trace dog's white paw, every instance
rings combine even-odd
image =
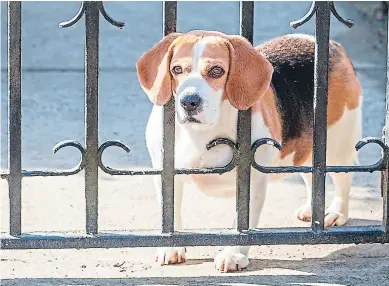
[[[334,197],[332,201],[330,206],[326,209],[326,214],[324,222],[325,227],[338,226],[343,226],[347,223],[348,217],[348,203],[338,197]]]
[[[326,214],[324,222],[325,227],[338,226],[343,226],[347,223],[348,217],[348,216],[341,212],[330,208],[329,207],[326,211]]]
[[[219,271],[224,272],[239,270],[246,268],[249,264],[249,261],[247,256],[239,252],[239,248],[237,247],[226,247],[225,249],[218,253],[214,260],[215,264],[215,266]]]
[[[312,221],[312,213],[311,206],[307,204],[304,204],[304,205],[297,209],[296,211],[296,215],[298,219],[305,222],[309,222]]]
[[[339,203],[335,202],[336,203],[332,203],[330,207],[326,209],[325,218],[324,223],[325,227],[338,226],[343,226],[347,223],[348,217],[346,213],[341,211],[342,208]],[[296,215],[299,220],[306,222],[311,222],[312,220],[312,213],[311,206],[307,204],[306,204],[297,209],[296,211]]]
[[[182,263],[186,261],[186,248],[184,247],[171,247],[167,248],[158,248],[155,259],[160,265],[177,264],[178,264]]]

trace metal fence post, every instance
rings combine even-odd
[[[8,110],[8,134],[9,174],[8,179],[10,211],[10,235],[21,235],[21,190],[22,186],[21,155],[21,2],[9,2],[8,4]]]
[[[85,27],[86,31],[85,54],[85,131],[86,135],[85,140],[86,153],[85,158],[85,188],[86,210],[86,232],[89,234],[96,234],[98,231],[98,97],[99,53],[99,15],[98,2],[91,2],[85,1]]]
[[[383,223],[386,233],[389,237],[389,189],[388,191],[389,186],[388,182],[389,174],[389,162],[385,162],[386,166],[385,174],[382,172],[383,179],[384,181],[382,185],[381,184],[383,199]],[[388,52],[387,57],[387,75],[386,96],[386,116],[384,132],[385,136],[384,138],[386,147],[389,148],[389,18],[388,16],[387,31],[388,36],[387,43],[387,48]],[[384,152],[388,152],[386,149]]]
[[[162,193],[162,233],[170,233],[174,232],[174,180],[175,170],[174,163],[175,129],[175,104],[173,96],[170,101],[163,107],[163,169],[161,173]],[[176,21],[177,1],[163,1],[163,32],[164,36],[176,31]]]
[[[238,156],[237,160],[236,197],[237,230],[240,232],[249,229],[249,221],[250,189],[251,161],[251,108],[247,110],[238,112],[237,135]],[[253,42],[254,1],[240,1],[240,34],[244,37],[249,40],[252,45]]]
[[[316,2],[317,7],[316,16],[315,35],[316,39],[315,44],[315,60],[314,83],[314,125],[313,148],[313,173],[312,216],[312,230],[323,230],[324,226],[325,202],[326,159],[327,131],[327,113],[328,91],[328,72],[329,50],[330,18],[330,2]]]

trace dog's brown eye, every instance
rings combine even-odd
[[[183,73],[182,67],[180,66],[175,66],[172,68],[172,72],[174,75],[178,75]]]
[[[213,78],[217,78],[221,77],[224,73],[223,67],[222,69],[220,66],[215,66],[209,70],[208,75]]]

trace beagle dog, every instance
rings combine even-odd
[[[169,34],[142,56],[137,63],[138,78],[144,91],[154,105],[146,129],[147,146],[154,168],[162,168],[162,152],[163,106],[173,96],[175,100],[175,143],[175,168],[199,168],[225,166],[232,158],[233,152],[228,146],[220,145],[208,151],[205,145],[217,138],[228,138],[236,143],[238,110],[246,110],[252,106],[252,143],[259,138],[269,137],[283,144],[281,152],[270,146],[263,146],[256,151],[255,161],[264,166],[299,166],[312,164],[314,73],[315,38],[308,35],[294,34],[278,37],[254,48],[244,37],[211,31],[192,31],[185,34],[177,33]],[[362,89],[351,62],[342,46],[331,40],[329,46],[328,115],[328,132],[327,165],[352,165],[359,162],[354,145],[361,139],[361,119]],[[181,229],[181,206],[183,189],[186,184],[194,184],[198,190],[210,196],[227,197],[235,195],[236,170],[220,175],[184,175],[175,177],[175,192],[176,228]],[[352,173],[330,173],[336,190],[331,203],[326,210],[325,227],[345,225],[348,219],[349,195]],[[250,205],[250,228],[257,227],[268,181],[285,178],[285,174],[266,175],[253,169],[251,180]],[[215,257],[215,267],[221,271],[228,271],[248,267],[248,247],[228,246]],[[186,249],[182,247],[158,249],[156,260],[163,265],[185,262]],[[295,212],[299,220],[311,221],[311,192],[312,174],[301,174],[307,190],[306,202]],[[154,182],[158,197],[161,201],[161,181],[157,177]]]

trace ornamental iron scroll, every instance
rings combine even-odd
[[[296,21],[292,21],[289,25],[295,29],[309,21],[312,17],[317,11],[318,7],[316,1],[313,1],[309,11],[300,19]],[[329,1],[330,10],[335,17],[342,23],[348,27],[351,28],[354,24],[353,20],[347,19],[347,20],[341,17],[336,10],[335,6],[333,1]]]
[[[201,174],[221,174],[226,173],[234,169],[236,165],[236,159],[238,155],[237,147],[235,143],[229,139],[224,138],[220,138],[214,140],[207,144],[206,149],[209,150],[219,145],[224,145],[229,146],[232,150],[232,157],[229,163],[224,166],[220,167],[209,168],[191,169],[177,169],[173,172],[178,175]],[[109,147],[115,146],[120,148],[128,153],[131,151],[129,146],[118,140],[108,140],[102,144],[99,148],[98,155],[98,159],[100,168],[106,173],[112,175],[160,175],[162,171],[153,169],[149,170],[126,170],[114,169],[108,166],[104,165],[102,158],[103,152]]]
[[[367,137],[360,140],[355,146],[356,151],[358,151],[369,143],[378,145],[381,149],[381,158],[375,163],[370,165],[362,166],[327,166],[326,171],[327,173],[352,172],[370,172],[381,171],[386,169],[386,162],[388,162],[389,147],[384,144],[382,140],[377,138],[371,137]],[[311,173],[313,169],[311,166],[301,166],[297,167],[291,166],[284,166],[272,167],[262,166],[255,162],[255,154],[257,149],[263,145],[269,145],[274,147],[280,151],[282,150],[282,146],[275,140],[271,138],[262,138],[255,141],[252,146],[252,166],[257,170],[263,173]]]
[[[72,26],[78,22],[82,17],[86,11],[87,7],[85,1],[83,1],[79,10],[77,14],[71,19],[67,21],[61,22],[58,27],[65,28]],[[106,11],[102,1],[97,1],[95,2],[99,11],[106,21],[115,26],[121,29],[125,26],[125,23],[114,20],[113,18],[108,15]]]

